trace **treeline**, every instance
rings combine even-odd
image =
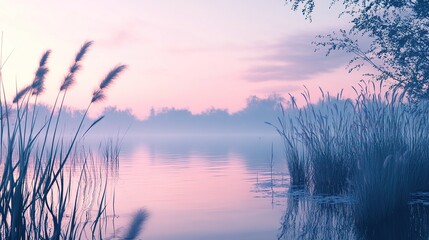
[[[141,120],[137,118],[128,110],[121,110],[114,107],[107,107],[100,116],[104,117],[91,130],[91,135],[100,136],[120,136],[125,135],[129,136],[154,135],[260,135],[272,135],[276,134],[272,127],[264,123],[267,122],[275,122],[277,117],[281,115],[281,104],[286,104],[282,96],[272,95],[266,98],[261,98],[254,96],[249,97],[245,108],[237,112],[231,113],[224,109],[211,108],[199,114],[194,114],[187,109],[165,108],[156,111],[152,109],[148,118]],[[70,109],[65,109],[61,114],[59,125],[60,130],[67,134],[67,131],[73,132],[74,129],[78,127],[80,120],[84,113],[82,111]],[[36,125],[42,126],[49,117],[50,113],[48,106],[39,105],[37,110],[38,116]],[[93,122],[98,120],[98,118],[93,118],[85,121],[83,126],[88,128]]]

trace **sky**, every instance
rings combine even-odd
[[[293,13],[283,0],[129,0],[57,1],[53,0],[35,1],[19,1],[5,0],[0,2],[0,29],[3,33],[3,62],[10,55],[2,71],[6,91],[12,98],[16,91],[32,81],[39,60],[45,50],[51,49],[52,53],[48,63],[49,71],[46,82],[46,91],[41,101],[52,104],[59,87],[76,53],[85,41],[93,39],[94,43],[84,60],[82,71],[78,73],[76,85],[68,93],[66,105],[78,109],[84,109],[90,100],[93,91],[109,70],[118,64],[126,64],[128,68],[108,91],[106,100],[94,107],[91,114],[98,115],[105,106],[116,106],[120,109],[128,109],[141,120],[147,117],[151,108],[160,109],[164,107],[186,108],[196,114],[212,107],[235,112],[245,107],[246,99],[253,94],[261,98],[272,94],[289,95],[298,95],[306,85],[317,97],[319,87],[334,93],[350,86],[361,78],[361,73],[348,74],[346,66],[352,56],[338,52],[326,58],[324,50],[314,52],[315,46],[310,44],[316,35],[329,33],[348,26],[347,19],[337,18],[342,6],[318,5],[311,23],[303,17],[299,11]]]

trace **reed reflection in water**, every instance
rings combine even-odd
[[[345,196],[324,196],[310,195],[306,191],[299,188],[290,188],[287,195],[287,202],[286,209],[281,221],[281,225],[278,235],[278,239],[348,239],[365,240],[388,239],[429,239],[429,202],[428,193],[423,193],[413,194],[410,199],[407,209],[396,217],[377,225],[368,226],[364,226],[356,224],[353,210],[355,202],[351,197]]]

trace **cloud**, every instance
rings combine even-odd
[[[349,53],[338,51],[334,51],[328,56],[326,56],[326,49],[321,49],[315,52],[316,46],[311,43],[316,40],[316,34],[303,34],[288,38],[271,45],[264,47],[264,55],[258,59],[256,64],[248,70],[246,78],[250,81],[290,81],[307,80],[319,74],[328,72],[342,66],[346,66],[352,57]]]
[[[281,94],[286,94],[301,90],[303,90],[303,86],[301,85],[289,85],[291,83],[285,83],[288,85],[275,86],[270,86],[262,87],[257,89],[257,92],[267,94],[274,94],[272,93]]]
[[[121,29],[114,32],[106,39],[105,44],[108,46],[120,46],[127,45],[131,43],[137,43],[142,41],[142,38],[139,33],[137,33],[133,31],[122,29]]]
[[[109,47],[127,46],[135,44],[141,44],[147,41],[146,36],[141,32],[142,26],[146,26],[146,23],[141,21],[137,19],[127,20],[123,22],[119,23],[115,26],[110,26],[110,30],[106,31],[101,37],[99,43],[104,46]]]

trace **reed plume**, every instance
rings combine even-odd
[[[133,239],[137,239],[142,229],[142,228],[148,217],[148,214],[146,210],[141,209],[136,212],[134,216],[127,232],[124,238],[124,239],[128,239],[132,240]]]
[[[81,197],[85,194],[78,190],[86,189],[86,177],[90,170],[86,166],[88,155],[81,156],[76,152],[78,137],[82,137],[96,124],[103,118],[98,119],[85,131],[82,127],[92,103],[104,97],[103,92],[126,66],[113,68],[99,86],[97,98],[90,101],[86,111],[80,119],[79,125],[73,130],[70,142],[64,143],[67,136],[58,128],[67,90],[73,83],[75,74],[81,69],[80,62],[93,42],[86,42],[74,58],[70,69],[61,85],[54,103],[51,108],[47,119],[43,119],[39,113],[40,104],[37,100],[39,95],[43,92],[45,78],[48,72],[47,64],[51,51],[45,51],[39,63],[32,82],[16,93],[13,102],[17,105],[12,109],[3,93],[0,102],[0,137],[2,145],[0,151],[0,239],[80,239],[90,233],[94,239],[97,232],[97,238],[102,239],[103,229],[106,225],[103,221],[108,221],[102,216],[106,213],[107,200],[107,179],[104,184],[104,191],[100,192],[97,201],[96,217],[91,217],[92,205],[88,207]],[[83,160],[83,167],[80,173],[76,194],[71,191],[75,185],[72,179],[73,172],[67,168],[66,164],[73,164],[77,160]],[[0,63],[0,92],[5,93],[1,74],[2,66]],[[141,225],[142,215],[134,225]],[[12,118],[10,112],[14,113]]]
[[[92,103],[94,103],[103,100],[105,97],[104,92],[112,83],[119,75],[122,71],[126,69],[126,65],[118,65],[112,69],[102,81],[100,84],[98,89],[93,92],[93,96],[91,102]]]
[[[81,48],[77,54],[73,63],[70,67],[68,74],[66,75],[60,88],[60,92],[68,89],[75,81],[75,75],[77,71],[81,69],[81,65],[80,63],[83,58],[92,44],[93,44],[93,41],[88,41],[83,44]]]
[[[44,85],[45,77],[49,70],[46,66],[47,62],[48,59],[51,52],[52,51],[48,50],[42,55],[39,65],[38,69],[36,71],[35,76],[31,85],[25,87],[19,91],[16,95],[13,100],[13,103],[16,103],[24,96],[31,90],[33,95],[38,95],[42,93],[44,89]]]
[[[27,86],[25,87],[18,92],[17,93],[14,98],[13,101],[13,103],[17,103],[21,98],[31,90],[31,86]]]
[[[44,85],[45,77],[49,70],[46,66],[47,61],[51,52],[52,51],[48,50],[42,55],[42,57],[40,61],[39,66],[36,72],[35,77],[31,86],[31,87],[33,91],[32,95],[38,95],[42,93],[44,89]]]
[[[47,50],[42,56],[42,57],[39,64],[40,67],[45,66],[47,62],[47,60],[51,52],[51,50]]]

